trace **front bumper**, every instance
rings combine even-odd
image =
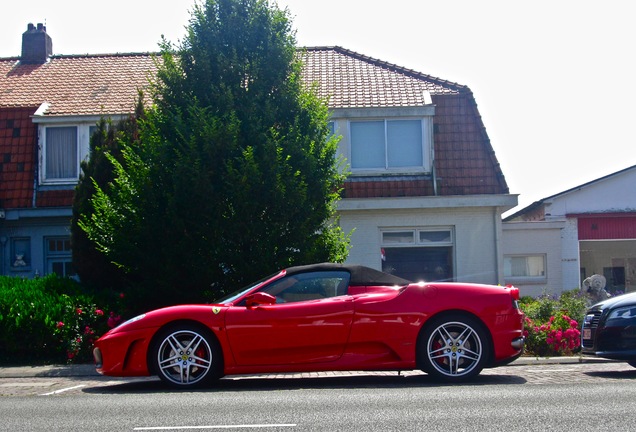
[[[141,330],[125,331],[108,333],[98,340],[93,351],[93,355],[97,372],[103,375],[110,376],[150,376],[147,359],[147,354],[151,341],[151,337],[154,332],[152,329],[143,329]]]

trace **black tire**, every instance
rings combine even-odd
[[[176,388],[194,388],[210,384],[222,376],[223,370],[223,361],[222,352],[215,336],[205,327],[187,323],[170,325],[159,331],[154,339],[151,350],[149,360],[151,366],[160,379],[169,385]]]
[[[423,371],[440,381],[447,382],[457,382],[466,380],[478,375],[487,363],[490,356],[490,341],[487,331],[482,323],[475,318],[464,314],[455,313],[433,318],[431,322],[427,323],[420,335],[417,348],[418,352],[418,359]]]

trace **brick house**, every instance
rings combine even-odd
[[[517,199],[509,190],[469,88],[337,47],[314,47],[299,51],[305,62],[303,78],[307,84],[317,83],[321,95],[329,98],[333,132],[342,136],[339,152],[347,159],[351,172],[338,207],[341,225],[346,232],[353,231],[349,261],[389,271],[411,279],[446,280],[498,283],[503,281],[503,256],[501,250],[501,214],[516,205]],[[2,243],[2,274],[28,276],[52,273],[71,274],[69,223],[73,191],[79,176],[79,162],[87,156],[91,129],[101,117],[120,118],[132,112],[138,89],[146,87],[156,70],[152,54],[52,55],[52,41],[43,25],[30,25],[23,35],[22,56],[0,59],[0,152],[2,159],[0,174],[0,239]]]

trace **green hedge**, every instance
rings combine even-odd
[[[16,364],[34,364],[72,362],[92,362],[92,343],[102,334],[115,324],[118,318],[113,312],[107,313],[97,305],[93,296],[83,293],[81,286],[73,280],[52,275],[42,278],[28,279],[0,276],[0,363],[5,365]]]

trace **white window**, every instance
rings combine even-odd
[[[415,282],[422,281],[449,281],[454,279],[454,255],[453,251],[454,245],[453,232],[452,228],[415,228],[411,229],[385,229],[381,231],[381,254],[383,271]]]
[[[427,155],[428,129],[429,122],[421,119],[402,119],[390,120],[385,119],[369,121],[350,121],[350,162],[352,170],[397,171],[428,171],[428,159]]]
[[[79,164],[78,159],[78,134],[77,127],[71,126],[66,127],[47,127],[46,130],[44,153],[45,151],[45,178],[49,180],[55,180],[76,179],[78,175]]]
[[[41,163],[40,168],[40,183],[45,184],[72,184],[78,182],[80,170],[80,162],[89,155],[89,146],[90,132],[95,129],[94,123],[83,123],[81,124],[40,125]]]
[[[50,237],[45,239],[45,249],[47,268],[47,274],[55,273],[61,276],[73,276],[75,273],[72,267],[72,252],[70,238],[68,237]]]
[[[535,255],[510,255],[504,256],[504,277],[507,279],[545,279],[546,275],[545,255],[539,254]]]

